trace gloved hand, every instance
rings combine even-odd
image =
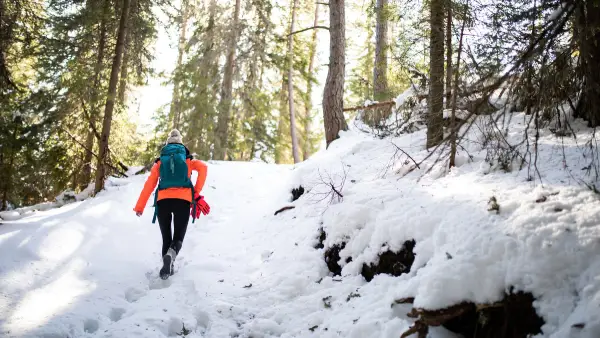
[[[205,200],[204,197],[198,194],[195,194],[194,201],[196,204],[196,211],[195,215],[193,214],[191,215],[195,218],[199,218],[201,213],[207,216],[210,212],[210,207]]]

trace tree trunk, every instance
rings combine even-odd
[[[376,6],[375,10],[376,14],[376,41],[374,67],[373,75],[374,89],[374,99],[377,101],[383,101],[388,99],[387,66],[388,31],[387,16],[387,12],[388,0],[376,0]]]
[[[282,78],[281,84],[280,101],[280,112],[278,122],[276,138],[275,151],[274,157],[275,163],[279,164],[284,163],[285,158],[284,154],[285,146],[285,119],[287,106],[286,105],[287,96],[286,93],[286,83],[285,78]]]
[[[129,62],[130,57],[131,53],[130,49],[131,47],[132,31],[128,28],[125,33],[125,42],[121,67],[121,71],[118,89],[118,102],[123,105],[125,104],[126,98],[128,80]],[[130,10],[127,17],[128,22],[133,22],[134,18],[133,12],[134,11]],[[131,0],[130,7],[131,9],[135,9],[136,4],[136,0]]]
[[[296,133],[296,125],[294,107],[294,99],[293,76],[293,41],[294,35],[293,35],[295,23],[297,0],[291,0],[292,7],[291,12],[290,34],[288,38],[288,97],[290,120],[290,132],[292,143],[292,152],[294,163],[300,162],[299,154],[298,149],[298,143]]]
[[[431,33],[430,40],[430,75],[429,98],[429,109],[427,121],[427,138],[426,147],[429,148],[438,145],[443,139],[443,111],[444,81],[444,0],[431,0],[430,5],[430,23]]]
[[[600,31],[598,28],[600,25],[600,4],[592,0],[586,0],[577,4],[579,7],[576,12],[578,31],[577,36],[579,40],[580,50],[580,66],[583,73],[583,83],[582,94],[576,112],[576,116],[581,117],[588,121],[589,127],[596,127],[600,126],[600,61],[600,43]]]
[[[110,1],[106,0],[102,0],[103,8],[100,26],[100,30],[96,62],[94,68],[94,72],[93,85],[89,102],[91,107],[90,111],[88,131],[85,144],[87,149],[83,160],[83,167],[81,173],[79,186],[83,191],[91,181],[93,150],[96,137],[95,132],[96,124],[99,114],[99,106],[97,103],[100,88],[100,79],[103,68],[103,64],[106,45],[107,25],[107,20]]]
[[[205,41],[205,45],[202,52],[201,62],[199,67],[200,75],[200,81],[195,91],[194,95],[196,95],[198,103],[194,104],[194,108],[190,113],[190,119],[188,127],[188,139],[191,139],[190,150],[197,153],[204,158],[210,159],[210,144],[207,123],[208,119],[212,118],[207,111],[206,107],[212,106],[212,102],[210,102],[210,96],[212,91],[209,85],[218,75],[217,53],[214,48],[215,30],[216,0],[211,0],[209,4],[209,16],[206,28]]]
[[[13,121],[15,124],[13,131],[13,138],[9,148],[8,165],[5,169],[5,180],[3,188],[2,197],[2,204],[0,210],[6,210],[8,206],[8,197],[12,189],[12,175],[14,168],[14,160],[16,151],[15,150],[17,138],[17,134],[19,130],[19,121]]]
[[[535,103],[533,102],[534,94],[535,88],[534,90],[533,76],[535,71],[534,67],[534,63],[532,59],[528,59],[526,63],[524,73],[526,79],[525,84],[525,92],[522,96],[522,100],[524,100],[524,107],[526,115],[530,115],[532,113],[532,109]],[[532,12],[531,21],[531,25],[532,29],[529,42],[531,46],[535,43],[536,37],[536,33],[537,7],[537,2],[538,1],[534,0],[534,7]]]
[[[327,146],[336,139],[339,138],[339,132],[348,128],[343,112],[344,77],[345,65],[345,17],[344,0],[329,0],[330,14],[330,47],[329,66],[328,73],[325,85],[322,104],[323,104],[324,126]]]
[[[239,14],[240,12],[241,0],[236,0],[233,22],[233,26],[229,42],[226,62],[224,68],[224,74],[220,100],[218,107],[219,115],[216,130],[213,158],[217,160],[225,160],[227,145],[229,124],[232,96],[232,87],[234,63],[238,37]]]
[[[313,76],[317,42],[317,29],[315,29],[312,34],[312,38],[309,53],[309,61],[308,72],[309,78],[307,81],[307,90],[306,95],[304,123],[303,152],[303,160],[307,160],[311,154],[311,144],[310,140],[312,117],[312,96],[313,82],[312,80]],[[316,2],[315,7],[314,22],[313,26],[317,27],[319,16],[319,4]]]
[[[452,70],[453,72],[452,63],[452,21],[453,21],[452,14],[452,0],[447,0],[446,7],[447,16],[446,19],[446,85],[445,83],[446,93],[445,97],[446,101],[446,110],[452,106]]]
[[[189,17],[189,5],[187,0],[182,0],[182,9],[180,31],[178,49],[178,54],[174,78],[174,84],[172,96],[172,100],[170,110],[170,114],[173,120],[173,129],[180,129],[181,109],[180,86],[180,74],[183,57],[185,52],[186,38],[187,25]]]
[[[464,15],[460,33],[457,57],[456,68],[454,79],[454,85],[453,90],[454,94],[452,97],[452,106],[450,126],[451,130],[451,134],[450,138],[451,148],[449,163],[450,168],[455,166],[455,161],[457,149],[457,136],[458,130],[455,116],[457,107],[458,85],[460,65],[463,42],[464,33],[466,22],[466,15]],[[448,83],[447,86],[449,87],[452,83]],[[468,9],[465,9],[465,14],[467,13]]]
[[[108,153],[109,139],[111,130],[112,118],[114,107],[120,67],[123,54],[125,34],[128,28],[127,20],[130,4],[130,0],[123,0],[123,4],[114,56],[111,72],[104,114],[103,127],[99,144],[99,152],[95,186],[95,194],[104,189],[104,184],[106,172],[106,165],[105,163],[108,159]]]
[[[252,97],[257,91],[257,78],[259,62],[259,52],[254,52],[249,66],[248,75],[244,91],[243,109],[246,113],[246,120],[251,124],[251,136],[246,138],[244,142],[249,151],[248,157],[247,161],[251,161],[254,157],[255,151],[255,147],[258,141],[257,134],[256,123],[258,120],[255,109],[252,102]]]

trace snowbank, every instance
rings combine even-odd
[[[388,295],[390,304],[395,299],[414,297],[414,307],[426,309],[439,309],[466,301],[489,304],[502,299],[509,290],[531,292],[537,299],[534,305],[546,323],[543,327],[544,336],[561,337],[600,337],[600,202],[598,196],[581,183],[598,184],[597,180],[580,170],[587,164],[585,144],[591,132],[579,121],[574,123],[578,139],[557,138],[548,131],[542,131],[536,168],[518,170],[517,160],[510,164],[514,170],[507,173],[500,170],[480,143],[480,128],[474,127],[464,150],[459,150],[457,157],[458,166],[449,171],[445,169],[447,162],[435,164],[436,156],[417,166],[429,153],[424,149],[425,131],[393,139],[379,140],[353,132],[343,133],[341,139],[333,143],[326,154],[318,154],[313,160],[298,167],[294,185],[301,185],[309,191],[299,202],[308,214],[321,215],[322,226],[326,233],[325,249],[341,243],[346,243],[339,260],[344,278],[358,277],[364,263],[376,262],[378,255],[387,250],[399,251],[405,241],[414,239],[416,257],[409,274],[397,277],[395,286],[378,291]],[[529,118],[517,113],[506,121],[510,131],[506,138],[513,144],[517,143]],[[500,206],[499,213],[488,211],[488,201],[494,196]],[[344,198],[325,198],[334,186]]]
[[[53,202],[45,202],[30,206],[19,208],[12,210],[0,212],[0,220],[14,221],[39,211],[45,211],[61,207],[67,204],[77,201],[81,201],[91,196],[94,188],[93,184],[91,184],[85,189],[77,194],[72,191],[65,191],[58,195]]]
[[[12,210],[0,212],[0,220],[13,221],[32,214],[37,211],[45,211],[61,207],[68,204],[78,201],[82,201],[92,196],[94,189],[94,183],[90,183],[85,189],[78,193],[68,190],[61,193],[51,202],[45,202],[30,206],[19,208]],[[128,181],[115,177],[110,177],[106,182],[106,186],[113,186],[123,184]],[[145,167],[142,166],[131,166],[126,173],[127,177],[131,177]]]

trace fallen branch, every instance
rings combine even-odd
[[[348,108],[344,108],[343,110],[344,112],[351,111],[362,110],[369,109],[373,109],[381,107],[385,107],[395,105],[395,101],[391,100],[392,101],[386,101],[372,104],[368,105],[359,106]]]
[[[415,299],[414,297],[408,297],[404,298],[398,299],[393,302],[396,304],[413,304]]]
[[[274,215],[278,215],[278,214],[287,210],[290,210],[295,208],[295,206],[286,206],[278,210],[274,213]]]

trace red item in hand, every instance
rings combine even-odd
[[[194,198],[196,205],[195,216],[193,213],[193,208],[192,211],[192,216],[195,218],[199,218],[201,213],[207,216],[210,212],[210,207],[205,201],[203,196],[199,195],[196,194],[195,198]]]

